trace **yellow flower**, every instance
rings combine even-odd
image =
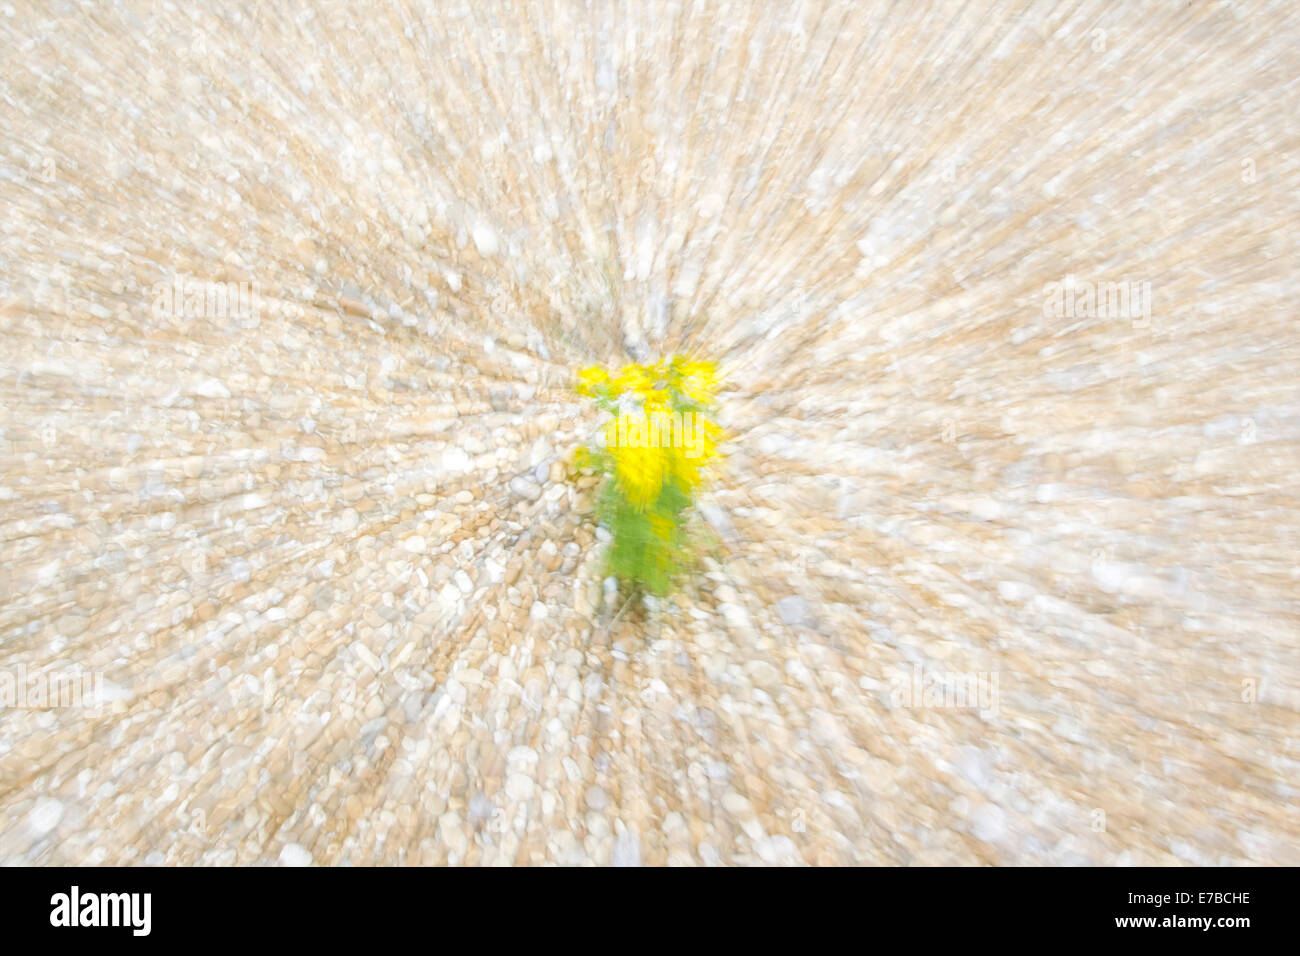
[[[679,378],[679,389],[693,402],[706,406],[713,404],[719,384],[716,366],[713,362],[684,360],[674,366]]]
[[[631,393],[644,399],[647,394],[654,390],[655,381],[652,370],[647,366],[636,364],[630,364],[623,367],[613,381],[613,385],[616,395]]]
[[[666,483],[674,482],[689,496],[702,480],[702,470],[717,454],[722,430],[702,413],[683,409],[679,403],[683,397],[695,406],[712,407],[719,382],[716,364],[677,356],[650,364],[629,363],[612,376],[596,366],[581,371],[577,390],[580,394],[614,399],[625,396],[634,403],[605,424],[605,444],[613,457],[613,476],[626,501],[643,511],[657,501]],[[674,430],[675,446],[666,445],[658,427],[652,433],[651,424],[661,412],[692,418],[690,425],[695,428],[689,448],[680,446],[685,437]],[[629,429],[625,443],[620,441],[621,422]],[[648,441],[655,434],[657,445]]]
[[[614,450],[615,469],[620,488],[629,503],[638,510],[644,510],[656,501],[664,484],[666,462],[663,449],[639,446],[620,446]]]
[[[575,390],[578,394],[589,397],[594,396],[599,389],[606,387],[610,384],[610,377],[606,371],[598,366],[591,366],[580,371],[578,383]]]
[[[627,363],[613,375],[595,367],[581,371],[577,392],[596,399],[600,407],[615,414],[605,423],[602,449],[577,458],[574,463],[589,464],[605,475],[598,508],[601,521],[615,536],[606,560],[611,571],[661,594],[670,586],[680,562],[689,508],[707,467],[718,454],[723,430],[710,419],[720,382],[716,364],[677,356],[650,363]]]
[[[721,428],[700,414],[696,414],[695,423],[696,430],[695,447],[689,448],[672,448],[668,467],[672,475],[684,485],[689,493],[702,481],[704,468],[718,455],[718,445],[722,436]]]
[[[668,392],[664,390],[651,388],[641,393],[643,409],[646,414],[662,411],[669,411]]]

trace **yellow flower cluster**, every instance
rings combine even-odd
[[[656,501],[665,483],[665,456],[661,449],[646,447],[616,447],[613,453],[617,480],[628,501],[639,510],[644,510]]]
[[[689,562],[691,536],[687,532],[690,508],[705,468],[717,455],[722,432],[712,419],[720,379],[715,364],[679,356],[648,364],[628,364],[613,374],[596,366],[581,370],[575,389],[611,414],[603,446],[582,450],[577,460],[606,476],[596,503],[600,522],[611,532],[612,542],[606,554],[607,572],[656,594],[666,593]]]
[[[626,394],[633,395],[643,403],[646,411],[669,407],[673,402],[673,392],[677,393],[690,403],[706,407],[714,403],[719,385],[718,373],[715,363],[675,356],[650,364],[627,364],[613,376],[597,365],[581,370],[576,390],[578,394],[603,400],[612,401]]]
[[[715,401],[720,380],[714,363],[677,356],[651,364],[628,364],[612,376],[597,366],[580,371],[576,392],[594,399],[617,416],[607,426],[607,447],[612,456],[614,476],[627,501],[638,510],[645,510],[657,501],[666,484],[674,482],[687,497],[702,480],[702,468],[715,457],[722,430],[707,416]],[[639,438],[619,441],[630,432]],[[671,423],[672,429],[664,435],[666,423]]]

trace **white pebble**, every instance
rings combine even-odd
[[[36,802],[28,817],[29,824],[37,835],[43,836],[51,831],[58,825],[64,813],[64,806],[61,801],[51,798],[40,798]]]
[[[312,854],[300,845],[296,843],[288,843],[283,847],[279,856],[279,862],[281,866],[292,867],[302,867],[309,866],[312,861]]]

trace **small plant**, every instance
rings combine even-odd
[[[688,521],[695,496],[710,462],[717,457],[721,430],[712,419],[719,382],[715,364],[676,356],[651,364],[627,364],[614,376],[598,366],[581,370],[576,390],[612,416],[603,427],[603,442],[579,450],[578,464],[604,476],[597,496],[597,517],[613,538],[607,556],[607,573],[656,596],[665,594],[686,565],[690,549]]]

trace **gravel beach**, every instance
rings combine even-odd
[[[183,865],[1300,864],[1300,341],[1295,310],[1300,216],[1300,8],[1290,3],[414,3],[8,3],[0,18],[0,704],[0,863]],[[698,572],[673,596],[634,607],[603,581],[591,485],[570,463],[600,419],[572,389],[577,368],[676,352],[720,362],[726,459],[698,509],[711,540]],[[84,675],[96,703],[50,699]]]

